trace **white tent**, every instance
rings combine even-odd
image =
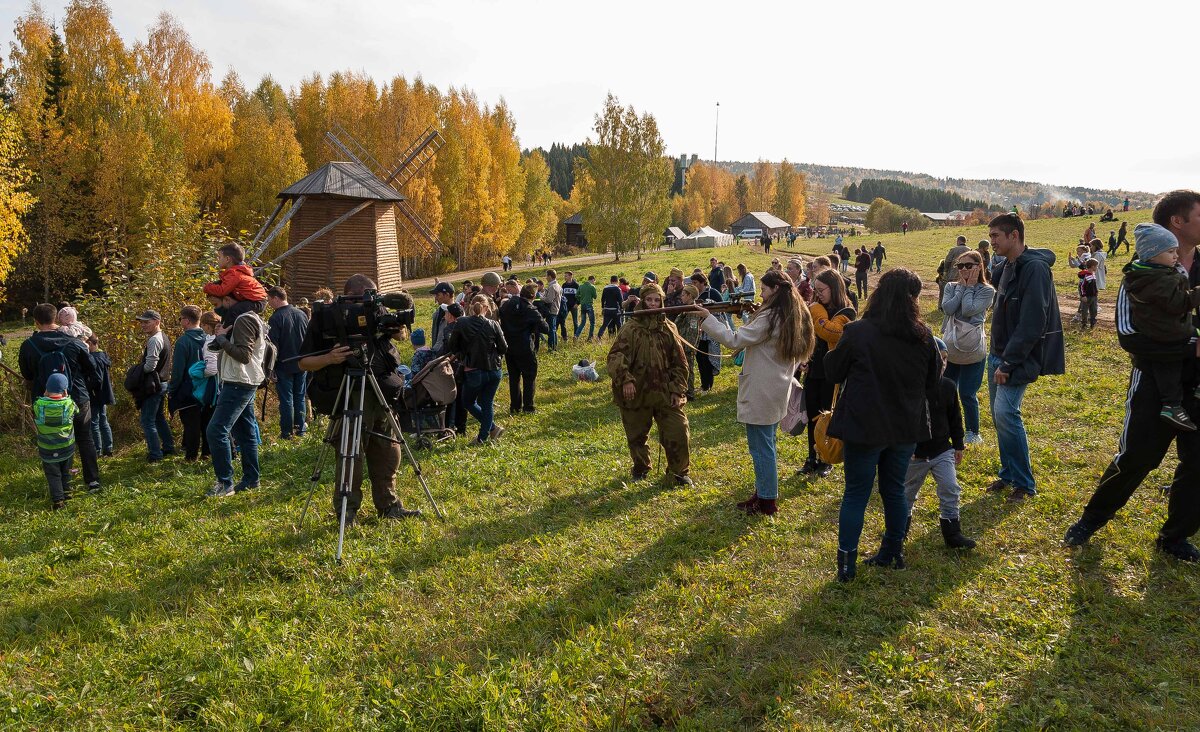
[[[691,234],[675,243],[675,249],[686,249],[709,248],[735,245],[735,240],[733,236],[707,226],[702,226]]]

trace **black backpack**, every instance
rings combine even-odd
[[[45,393],[46,383],[52,374],[61,373],[66,377],[68,385],[68,391],[74,387],[72,366],[66,352],[66,346],[61,346],[52,351],[44,351],[37,346],[36,340],[30,338],[29,343],[39,356],[34,391],[35,396],[40,396]]]

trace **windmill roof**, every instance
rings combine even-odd
[[[285,189],[276,197],[284,199],[292,199],[302,196],[308,197],[325,196],[368,200],[395,201],[406,200],[403,196],[372,173],[364,166],[356,162],[334,161],[319,168]]]

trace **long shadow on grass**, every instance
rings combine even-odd
[[[1195,613],[1198,584],[1194,568],[1156,554],[1149,562],[1149,575],[1141,600],[1124,593],[1102,567],[1103,544],[1086,547],[1077,554],[1070,575],[1074,605],[1070,629],[1055,645],[1054,663],[1035,671],[1009,694],[1013,701],[998,716],[996,726],[1001,729],[1058,728],[1093,729],[1200,729],[1200,690],[1195,660],[1200,653],[1200,621]]]
[[[1008,503],[985,509],[992,500],[984,496],[963,507],[963,515],[970,518],[972,531],[982,539],[980,550],[938,560],[924,547],[941,540],[935,524],[918,536],[921,525],[916,525],[909,545],[919,547],[910,553],[910,568],[902,572],[859,566],[857,580],[844,586],[834,581],[835,557],[830,549],[826,583],[782,620],[748,636],[733,636],[717,628],[701,635],[672,671],[663,693],[648,701],[647,715],[686,722],[698,728],[719,728],[731,725],[754,728],[766,725],[774,708],[802,688],[814,668],[835,667],[839,674],[866,666],[873,652],[897,640],[908,626],[937,605],[939,598],[971,580],[997,558],[986,549],[987,532],[1017,508]],[[875,537],[864,536],[860,549],[863,555],[874,553]]]

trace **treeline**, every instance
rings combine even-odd
[[[314,74],[288,92],[268,76],[249,89],[233,71],[216,83],[208,59],[174,18],[164,12],[144,37],[129,44],[119,36],[103,0],[71,0],[57,25],[36,2],[15,23],[8,63],[0,79],[0,270],[11,306],[104,289],[112,282],[138,276],[145,266],[196,248],[195,244],[229,230],[234,238],[248,239],[275,206],[275,194],[313,168],[344,156],[325,145],[323,135],[336,121],[386,168],[431,124],[440,128],[448,144],[402,191],[444,244],[440,252],[400,234],[405,276],[416,276],[494,261],[506,251],[518,255],[553,241],[563,200],[549,188],[550,169],[539,152],[522,157],[510,112],[503,102],[487,106],[466,89],[440,90],[421,81],[396,77],[383,84],[357,73]]]
[[[574,144],[569,146],[561,143],[553,143],[548,151],[539,147],[529,152],[536,152],[542,155],[549,169],[549,184],[551,189],[564,199],[570,199],[575,183],[575,158],[588,158],[588,146],[584,144]]]
[[[991,206],[983,201],[968,199],[952,191],[917,187],[903,181],[886,179],[874,179],[868,178],[856,183],[852,182],[843,189],[843,197],[850,201],[869,203],[880,197],[899,206],[929,212],[948,212],[954,210],[972,211],[976,209],[985,209],[994,208],[999,210],[999,206]]]
[[[672,197],[672,224],[690,233],[704,224],[722,231],[748,211],[767,211],[795,226],[828,224],[828,199],[818,192],[810,192],[805,175],[786,159],[778,165],[759,160],[748,174],[735,175],[723,167],[704,162],[697,162],[688,169],[684,194]]]

